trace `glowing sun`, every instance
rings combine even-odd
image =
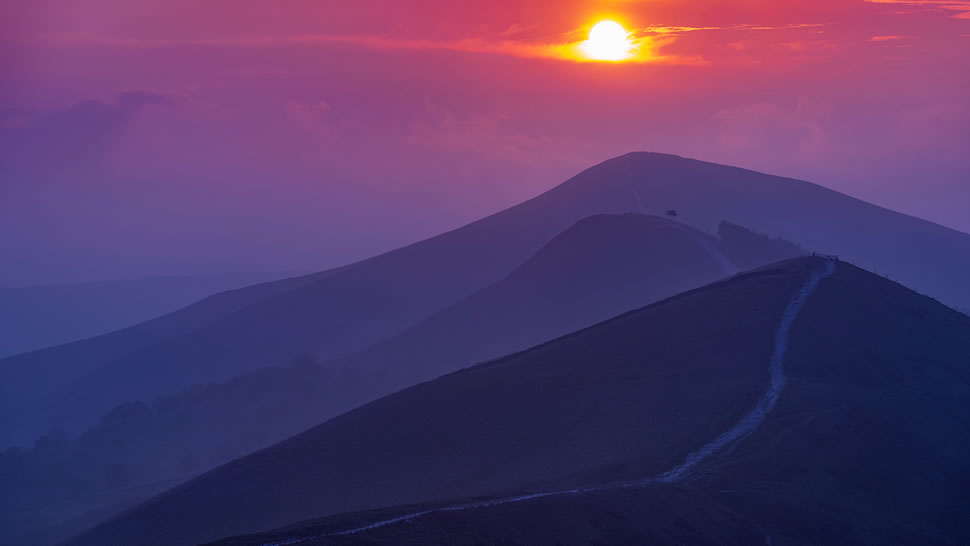
[[[596,23],[590,30],[588,40],[582,43],[582,49],[586,56],[591,59],[605,61],[620,61],[630,58],[633,54],[634,45],[630,39],[629,34],[620,24],[614,21],[606,20]]]

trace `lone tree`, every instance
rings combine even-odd
[[[678,215],[677,211],[673,209],[671,209],[666,211],[666,216],[667,216],[671,218],[677,217]]]

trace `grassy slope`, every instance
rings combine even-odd
[[[970,538],[965,522],[970,514],[970,432],[966,409],[970,391],[970,318],[907,289],[841,262],[834,277],[824,280],[795,323],[785,364],[790,380],[775,410],[758,430],[728,451],[703,464],[698,475],[678,486],[649,486],[637,492],[616,491],[599,493],[588,498],[564,497],[444,514],[354,535],[351,539],[317,539],[308,544],[373,543],[417,544],[432,543],[474,544],[479,541],[515,544],[650,543],[671,544],[718,539],[721,543],[750,544],[725,525],[712,525],[713,514],[732,514],[731,521],[771,537],[771,544],[966,544]],[[287,530],[227,540],[228,544],[252,544],[276,537],[313,536],[416,510],[410,507],[384,510],[382,514],[349,514],[291,526]],[[677,519],[655,517],[654,506],[666,500]],[[556,525],[565,518],[577,518],[564,524],[579,534],[563,539]],[[630,514],[636,514],[650,525],[630,531]],[[627,510],[614,507],[628,501]]]
[[[198,382],[223,380],[243,370],[282,362],[306,350],[325,358],[348,354],[384,339],[508,274],[553,236],[589,214],[626,212],[639,208],[630,186],[637,188],[647,211],[658,215],[671,208],[678,209],[680,220],[709,231],[722,220],[735,221],[760,232],[793,240],[809,250],[831,252],[946,299],[948,303],[966,306],[967,280],[970,276],[970,236],[872,205],[810,183],[661,154],[634,153],[598,164],[541,196],[448,233],[355,264],[338,273],[258,303],[200,331],[116,361],[85,351],[72,354],[88,368],[102,371],[52,398],[61,402],[56,411],[59,422],[76,428],[88,425],[103,412],[123,400],[177,391]],[[45,357],[28,361],[0,362],[0,369],[47,366]],[[27,407],[0,408],[0,419],[16,410],[22,421],[37,421],[36,411],[25,418]],[[34,385],[28,381],[15,391],[34,395]],[[50,399],[34,407],[50,407]],[[20,421],[9,419],[8,428]]]
[[[707,237],[715,247],[718,241],[700,232],[686,233],[692,229],[661,218],[636,214],[598,215],[584,219],[554,238],[535,255],[505,278],[438,312],[396,336],[341,361],[340,365],[355,369],[379,369],[381,378],[392,380],[390,392],[480,362],[518,351],[586,327],[622,313],[722,278],[726,273],[693,237]]]
[[[767,381],[766,363],[774,328],[787,301],[815,262],[800,260],[686,293],[524,352],[446,376],[400,392],[350,412],[273,447],[220,467],[81,536],[76,543],[135,542],[150,544],[187,543],[273,527],[301,518],[384,506],[632,479],[670,469],[689,452],[730,426],[760,394]]]

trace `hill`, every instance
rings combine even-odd
[[[507,277],[438,312],[401,333],[338,362],[346,370],[380,369],[379,377],[393,382],[394,390],[486,360],[515,352],[591,325],[628,311],[713,281],[738,271],[718,239],[679,223],[659,217],[638,214],[598,215],[583,219],[553,239]],[[762,258],[760,265],[770,262],[775,250],[770,239],[754,237],[737,245],[737,256],[745,253]],[[798,255],[796,248],[780,258]]]
[[[215,294],[166,315],[106,334],[14,356],[0,360],[0,446],[29,443],[55,425],[47,411],[69,386],[105,365],[129,354],[187,334],[243,309],[259,301],[276,296],[301,285],[329,275],[331,271],[310,275],[256,284]],[[116,402],[122,402],[126,397],[122,396]]]
[[[181,393],[138,402],[126,402],[106,413],[98,424],[74,439],[55,434],[38,440],[32,449],[0,452],[0,475],[7,487],[6,502],[0,502],[0,512],[19,515],[0,522],[0,540],[21,538],[33,543],[56,542],[31,533],[38,528],[49,529],[43,536],[67,538],[52,529],[79,531],[95,522],[76,514],[87,511],[101,515],[124,506],[116,497],[122,492],[158,482],[173,485],[203,471],[286,438],[352,407],[418,382],[548,340],[726,275],[721,263],[732,259],[720,251],[720,240],[669,220],[636,214],[592,216],[577,223],[545,245],[538,253],[506,277],[385,342],[335,364],[317,364],[305,357],[288,366],[248,371],[226,382],[194,387]],[[749,260],[797,254],[798,248],[754,235],[735,225],[738,236],[729,238],[732,253]],[[138,499],[136,494],[126,493],[124,499]],[[145,488],[144,498],[157,491]]]
[[[235,274],[154,278],[53,285],[10,287],[0,287],[0,358],[91,337],[116,330],[172,312],[213,294],[281,278],[287,275],[263,273],[239,273]]]
[[[796,242],[806,249],[838,255],[869,270],[878,272],[951,305],[970,306],[967,283],[970,273],[970,235],[868,203],[809,182],[775,176],[671,155],[635,152],[604,162],[583,174],[597,181],[580,182],[577,177],[567,183],[586,186],[588,192],[610,185],[616,193],[632,191],[642,213],[662,214],[665,209],[676,209],[678,220],[705,231],[713,230],[722,220],[739,223],[755,231]]]
[[[356,538],[420,544],[437,522],[459,520],[462,528],[486,530],[493,539],[526,532],[534,543],[552,543],[554,537],[498,520],[496,515],[545,505],[534,517],[549,518],[568,513],[573,502],[636,502],[660,483],[688,500],[670,505],[672,525],[749,534],[752,523],[726,525],[723,510],[696,514],[697,527],[682,517],[714,502],[757,524],[776,543],[960,542],[965,537],[970,435],[960,415],[970,396],[970,318],[900,286],[842,262],[830,272],[819,258],[805,258],[768,267],[685,293],[524,352],[418,385],[344,414],[287,441],[214,470],[78,537],[74,544],[118,543],[183,544],[275,527],[288,522],[330,514],[323,531],[309,523],[283,532],[287,537],[318,536],[380,521],[385,516],[463,504],[477,497],[500,499],[525,493],[595,488],[593,500],[554,500],[558,495],[460,510],[449,510],[407,526],[386,525],[360,531]],[[616,487],[636,484],[629,500]],[[336,514],[379,509],[380,513]],[[602,518],[602,505],[589,517]]]
[[[633,153],[598,164],[536,198],[450,232],[346,267],[255,303],[222,318],[150,346],[110,351],[110,359],[86,351],[69,353],[85,364],[85,378],[42,400],[33,395],[45,382],[30,370],[45,369],[50,353],[0,361],[0,374],[23,374],[16,389],[2,392],[11,402],[5,411],[3,446],[19,430],[21,442],[46,429],[45,425],[58,424],[75,433],[95,422],[98,416],[125,399],[146,398],[205,382],[223,380],[245,370],[285,360],[306,351],[324,360],[354,353],[400,332],[440,310],[505,277],[555,235],[577,221],[593,214],[638,211],[660,215],[675,208],[678,219],[703,231],[713,231],[722,220],[739,223],[758,232],[793,240],[807,249],[833,253],[898,280],[954,305],[965,305],[970,275],[970,235],[875,206],[813,184],[664,154]],[[43,410],[61,400],[52,415]]]
[[[0,450],[0,483],[4,484],[0,500],[0,544],[55,544],[123,510],[215,466],[277,442],[320,422],[345,406],[346,400],[335,396],[337,391],[330,371],[303,356],[284,366],[266,368],[244,373],[225,382],[201,386],[146,402],[125,402],[105,414],[99,423],[75,438],[55,433],[38,439],[31,448]]]

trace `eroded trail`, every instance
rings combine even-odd
[[[733,426],[713,440],[687,456],[684,462],[663,474],[620,485],[543,492],[470,503],[452,505],[415,512],[379,521],[363,526],[342,531],[263,544],[262,546],[280,546],[296,544],[330,536],[347,536],[415,519],[429,514],[458,511],[515,503],[544,497],[569,495],[627,487],[638,487],[656,483],[676,483],[688,478],[693,470],[705,459],[747,436],[758,428],[775,406],[788,379],[784,368],[784,357],[787,351],[790,331],[805,303],[818,287],[822,279],[832,275],[836,267],[835,261],[827,259],[824,265],[812,272],[787,305],[775,333],[773,350],[769,362],[769,386],[750,411]]]
[[[704,459],[746,436],[758,428],[776,404],[787,381],[783,361],[788,345],[789,333],[794,322],[808,298],[817,288],[822,279],[832,275],[835,270],[835,261],[827,260],[823,266],[812,273],[806,282],[787,305],[775,334],[773,351],[769,363],[770,384],[767,390],[758,401],[753,409],[731,428],[712,441],[687,456],[684,462],[661,476],[645,481],[672,482],[680,481]]]

